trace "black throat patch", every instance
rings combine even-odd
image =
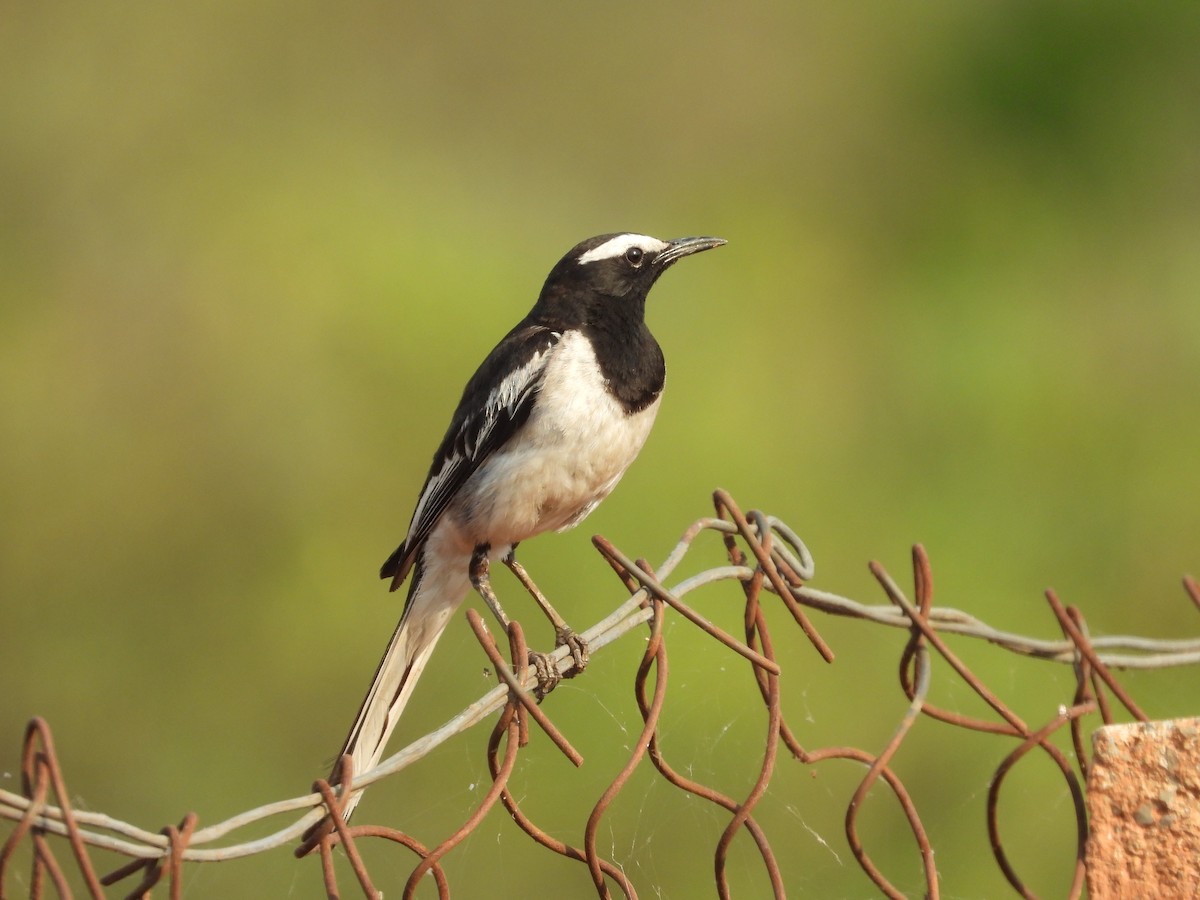
[[[665,384],[665,361],[661,348],[643,321],[618,323],[606,321],[607,317],[588,323],[582,331],[591,342],[607,389],[629,415],[642,411],[658,398]]]

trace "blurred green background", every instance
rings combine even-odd
[[[1197,448],[1200,444],[1200,17],[1194,5],[653,3],[424,5],[216,2],[197,5],[9,5],[0,35],[0,781],[14,786],[23,724],[34,713],[51,720],[75,802],[156,830],[194,808],[204,824],[307,790],[338,748],[401,607],[374,575],[403,534],[430,458],[468,373],[533,300],[549,267],[580,238],[610,230],[723,235],[730,245],[673,271],[653,294],[648,318],[669,359],[668,392],[654,436],[616,494],[579,530],[528,544],[522,559],[580,628],[600,619],[624,593],[587,541],[597,531],[631,554],[659,562],[717,487],[789,521],[816,553],[819,587],[882,603],[865,563],[877,557],[905,584],[909,544],[921,540],[932,554],[940,604],[966,608],[997,626],[1051,638],[1058,632],[1039,594],[1049,585],[1086,611],[1094,633],[1196,634],[1198,623],[1177,582],[1198,564]],[[576,772],[535,735],[514,787],[543,826],[572,842],[639,731],[631,687],[639,637],[605,653],[545,705],[588,761]],[[817,618],[839,659],[825,667],[772,609],[785,660],[788,718],[806,745],[884,746],[905,706],[893,672],[904,634]],[[743,666],[673,618],[671,692],[663,724],[664,749],[678,768],[737,797],[751,788],[765,723]],[[988,852],[983,812],[989,775],[1013,745],[925,722],[896,761],[930,828],[947,897],[989,897],[1008,890]],[[711,852],[728,818],[642,772],[603,824],[600,845],[649,897],[711,896]],[[872,897],[841,833],[841,816],[862,769],[782,762],[759,813],[796,895]],[[483,729],[368,793],[360,819],[398,824],[432,844],[458,826],[484,793]],[[537,850],[498,812],[445,862],[457,897],[589,896],[587,870]],[[1016,868],[1043,895],[1065,892],[1074,850],[1069,794],[1044,760],[1032,759],[1007,784],[1001,819]],[[395,739],[418,737],[484,691],[483,659],[456,618]],[[189,871],[189,897],[322,897],[317,863],[278,853]],[[1069,673],[979,647],[955,645],[1030,722],[1046,722],[1070,695]],[[876,790],[861,822],[867,849],[902,890],[921,893],[919,860],[889,794]],[[1196,713],[1196,672],[1126,677],[1151,716]],[[768,883],[744,834],[730,856],[735,896],[765,896]],[[415,862],[406,852],[370,845],[367,863],[391,897]],[[728,630],[739,626],[736,588],[694,599]],[[940,666],[934,699],[969,713],[983,710]],[[708,542],[689,570],[720,563],[719,544]],[[499,584],[512,609],[523,603],[510,579]]]

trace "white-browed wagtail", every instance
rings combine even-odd
[[[532,310],[502,339],[469,381],[436,454],[403,542],[380,570],[394,590],[411,577],[404,611],[343,749],[352,759],[355,774],[374,768],[450,616],[474,585],[503,623],[508,623],[487,580],[488,563],[502,558],[534,594],[556,628],[558,645],[570,644],[576,669],[586,663],[586,647],[538,594],[512,555],[517,544],[544,531],[569,529],[584,519],[613,489],[644,444],[658,410],[665,379],[664,355],[644,320],[646,296],[660,275],[679,259],[726,243],[715,237],[692,237],[665,241],[633,232],[593,236],[574,247],[553,267]],[[543,690],[549,690],[559,675],[536,653]],[[343,811],[347,818],[359,799],[356,792]]]

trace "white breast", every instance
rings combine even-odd
[[[577,332],[567,332],[554,349],[534,411],[518,435],[491,457],[469,480],[453,513],[464,539],[478,543],[488,542],[494,547],[514,544],[544,531],[569,529],[580,522],[614,487],[645,443],[658,409],[661,396],[644,409],[630,416],[609,392],[589,343]]]

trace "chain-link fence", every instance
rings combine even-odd
[[[803,542],[779,519],[754,511],[744,514],[726,492],[715,493],[716,515],[694,522],[661,566],[631,559],[601,537],[594,543],[632,596],[584,634],[593,655],[631,632],[650,632],[633,680],[643,726],[622,768],[592,803],[578,847],[565,842],[533,822],[508,787],[532,722],[577,766],[583,759],[530,693],[534,681],[520,625],[514,622],[502,649],[474,609],[466,615],[499,684],[440,728],[402,748],[370,772],[348,772],[346,758],[333,783],[317,780],[311,793],[252,809],[223,822],[201,828],[194,813],[156,833],[96,812],[73,810],[47,723],[35,718],[26,731],[21,758],[21,793],[0,791],[0,816],[16,822],[0,851],[0,896],[10,897],[19,848],[30,849],[33,870],[20,886],[36,898],[51,884],[60,896],[70,896],[72,881],[96,898],[121,881],[124,896],[143,897],[160,884],[179,897],[190,865],[293,849],[298,857],[317,850],[328,896],[341,896],[335,848],[341,847],[358,888],[369,898],[379,893],[359,848],[366,840],[388,842],[415,859],[402,896],[410,897],[428,876],[441,897],[450,896],[452,886],[440,862],[479,827],[495,804],[502,804],[531,842],[585,866],[598,896],[637,897],[638,886],[621,865],[604,856],[597,838],[606,816],[639,767],[652,766],[666,783],[710,804],[727,822],[715,845],[708,847],[718,896],[731,895],[725,865],[735,837],[749,836],[776,898],[787,893],[774,842],[754,814],[780,764],[780,750],[809,767],[833,760],[853,760],[865,770],[856,788],[845,799],[844,834],[851,854],[878,890],[891,897],[905,896],[876,863],[858,825],[864,805],[890,793],[908,825],[907,839],[920,863],[927,897],[937,898],[941,888],[933,847],[914,796],[891,763],[922,717],[1001,740],[1011,747],[991,775],[982,810],[996,864],[1016,892],[1032,897],[1007,852],[999,812],[1007,777],[1031,753],[1051,761],[1075,810],[1073,897],[1082,894],[1088,825],[1083,786],[1089,769],[1084,723],[1146,716],[1114,674],[1114,670],[1196,665],[1200,660],[1200,639],[1158,640],[1136,637],[1090,637],[1082,614],[1047,591],[1046,599],[1063,633],[1060,640],[1042,640],[996,629],[964,611],[934,606],[930,562],[920,545],[914,548],[912,597],[877,563],[870,568],[889,602],[873,605],[811,588],[812,560]],[[832,660],[834,654],[813,621],[819,616],[839,616],[910,633],[898,661],[899,683],[909,705],[881,750],[852,746],[805,746],[780,699],[800,674],[794,661],[780,662],[765,608],[778,603],[822,659]],[[663,622],[678,614],[742,661],[742,676],[752,680],[766,719],[753,788],[736,798],[698,781],[668,759],[658,730],[668,685],[669,657]],[[401,829],[377,824],[346,824],[335,814],[343,794],[391,776],[441,747],[449,738],[494,717],[486,751],[492,785],[458,829],[431,847]],[[1049,721],[1027,722],[947,644],[948,637],[977,639],[1016,656],[1058,663],[1074,672],[1073,686]],[[743,634],[729,635],[683,600],[700,589],[727,590],[732,586],[741,594]],[[984,719],[935,705],[928,700],[936,659],[993,712]],[[724,559],[669,586],[672,574],[707,532],[721,536]],[[102,876],[96,869],[95,849],[129,856],[130,862]],[[265,837],[242,838],[271,820],[283,823]],[[1050,739],[1063,728],[1069,731],[1072,754]],[[1200,587],[1185,578],[1186,595],[1200,608]],[[564,675],[573,663],[565,647],[554,656]],[[78,872],[68,876],[67,856]]]

